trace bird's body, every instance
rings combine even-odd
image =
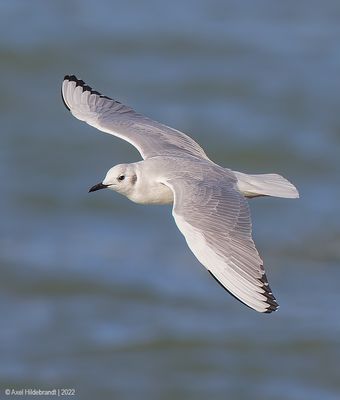
[[[74,76],[65,76],[62,87],[62,94],[65,105],[74,116],[105,132],[109,133],[128,141],[138,149],[144,160],[134,163],[117,165],[109,170],[104,180],[89,190],[93,191],[104,188],[108,188],[123,194],[135,203],[146,204],[173,204],[173,216],[178,227],[185,237],[188,245],[197,258],[208,270],[215,279],[236,298],[255,310],[268,313],[276,310],[278,305],[269,287],[261,259],[256,249],[251,236],[251,224],[249,208],[246,198],[261,196],[271,196],[291,198],[299,197],[296,188],[283,177],[275,174],[250,175],[221,167],[209,159],[202,148],[192,139],[181,132],[156,122],[109,98],[98,93]]]
[[[121,193],[127,197],[133,202],[141,204],[156,204],[160,205],[173,203],[174,197],[173,191],[164,182],[176,179],[192,179],[193,174],[198,181],[203,181],[209,176],[209,181],[216,180],[222,184],[223,182],[237,184],[236,176],[231,171],[221,167],[209,161],[190,156],[185,157],[167,156],[156,156],[145,160],[129,164],[129,168],[132,168],[136,176],[135,183],[130,186],[131,190],[127,193],[123,190]]]

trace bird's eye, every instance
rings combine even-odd
[[[124,175],[120,175],[118,178],[119,181],[123,181],[125,178],[125,176]]]

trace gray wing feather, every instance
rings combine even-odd
[[[174,202],[173,215],[178,226],[185,237],[189,247],[199,260],[225,289],[242,302],[255,310],[268,313],[276,310],[278,305],[269,287],[261,259],[252,240],[252,230],[249,207],[247,201],[235,188],[235,182],[226,180],[222,182],[199,180],[174,179],[165,182],[174,191]]]
[[[124,139],[136,147],[144,159],[161,155],[165,156],[178,154],[179,152],[188,154],[199,158],[208,159],[202,148],[192,139],[183,133],[177,130],[164,125],[135,112],[134,110],[94,90],[83,81],[76,78],[74,75],[70,76],[66,75],[62,84],[62,97],[65,105],[75,117],[93,126],[102,131]]]

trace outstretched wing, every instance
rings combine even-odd
[[[144,159],[161,155],[176,155],[183,153],[206,159],[208,158],[202,148],[192,139],[183,133],[177,130],[164,125],[135,112],[134,110],[94,90],[83,81],[76,78],[74,75],[71,76],[65,75],[62,85],[62,97],[65,105],[75,117],[104,132],[114,135],[127,141],[137,148]]]
[[[197,258],[208,270],[219,283],[236,298],[248,306],[260,312],[269,313],[277,309],[278,305],[269,287],[261,259],[256,249],[251,235],[252,231],[249,207],[247,201],[235,188],[235,182],[224,182],[221,186],[221,181],[215,181],[175,179],[164,182],[174,191],[174,200],[173,215],[178,227],[186,239],[188,245]]]

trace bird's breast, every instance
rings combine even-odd
[[[160,204],[158,205],[167,204],[172,204],[174,198],[172,190],[167,186],[159,182],[149,183],[149,184],[142,187],[136,185],[136,189],[128,196],[130,200],[136,203],[143,204]]]

